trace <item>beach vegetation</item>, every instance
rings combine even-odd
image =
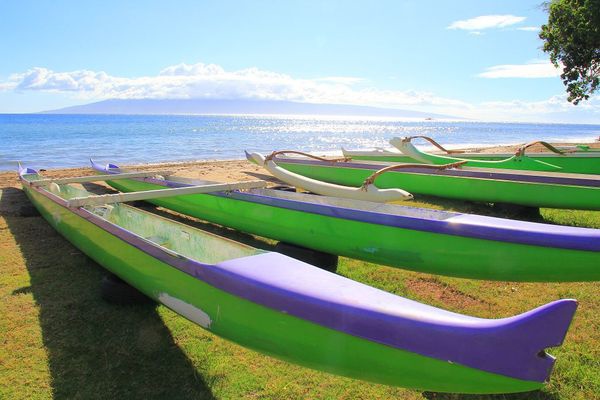
[[[546,4],[549,15],[547,24],[543,25],[539,37],[544,41],[543,50],[550,54],[550,59],[555,66],[562,68],[561,78],[568,93],[568,100],[574,104],[587,99],[597,90],[600,83],[600,0],[554,0]]]

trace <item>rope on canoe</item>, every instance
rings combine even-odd
[[[436,170],[443,170],[460,167],[464,164],[468,162],[468,160],[463,160],[457,162],[441,165],[419,164],[411,163],[413,164],[401,164],[389,166],[383,168],[373,173],[373,174],[366,178],[361,187],[362,190],[366,190],[367,186],[370,184],[374,184],[375,179],[384,173],[389,171],[402,169],[409,168],[418,168]]]
[[[279,151],[274,151],[269,155],[265,156],[265,165],[269,161],[273,160],[276,155],[283,154],[296,154],[322,161],[337,162],[346,162],[351,160],[351,157],[347,157],[334,159],[330,159],[317,156],[311,154],[298,151],[288,150],[283,150]]]
[[[403,143],[404,142],[409,142],[413,139],[420,138],[425,140],[429,142],[434,146],[448,154],[454,154],[463,153],[463,151],[457,150],[453,150],[447,149],[445,148],[433,139],[427,136],[419,135],[415,135],[417,136],[410,136],[402,138]]]
[[[542,145],[551,151],[557,154],[565,156],[564,155],[568,152],[574,152],[578,150],[563,151],[557,148],[546,142],[542,141],[534,141],[526,144],[522,146],[517,150],[515,154],[517,157],[524,156],[525,154],[525,150],[528,148],[533,146],[537,144],[541,144]]]

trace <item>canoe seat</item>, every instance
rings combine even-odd
[[[159,235],[152,235],[144,238],[155,243],[163,247],[168,248],[169,248],[171,244],[170,239]]]
[[[60,195],[61,191],[60,186],[57,184],[53,182],[48,186],[48,190],[52,193],[55,194]]]
[[[108,219],[113,210],[114,207],[110,205],[105,205],[101,206],[97,206],[92,209],[92,213],[101,217],[105,219]]]

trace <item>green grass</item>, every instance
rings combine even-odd
[[[479,281],[421,274],[342,258],[337,272],[342,275],[394,293],[449,310],[482,317],[502,317],[517,314],[558,298],[572,297],[580,300],[580,306],[564,345],[551,351],[558,359],[551,381],[542,391],[515,395],[485,396],[465,396],[428,393],[372,384],[318,372],[267,357],[221,339],[193,324],[162,306],[116,306],[105,303],[99,298],[99,286],[103,270],[63,239],[39,216],[24,216],[17,206],[28,202],[20,190],[4,188],[0,201],[0,399],[144,398],[195,399],[482,399],[587,399],[600,398],[600,283],[552,283],[544,284]],[[600,228],[600,212],[543,210],[538,217],[525,213],[527,218],[536,218],[552,223]],[[496,215],[523,214],[519,211],[418,197],[415,205]],[[223,233],[242,241],[268,249],[272,242],[186,219],[189,224]]]

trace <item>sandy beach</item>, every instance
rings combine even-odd
[[[244,159],[224,161],[220,160],[209,160],[185,162],[171,162],[123,165],[123,167],[139,170],[168,170],[174,172],[176,176],[226,182],[260,179],[272,180],[277,183],[277,180],[270,175],[263,168],[248,162]],[[80,168],[62,168],[43,171],[44,175],[48,177],[64,177],[81,176],[92,173],[90,169],[86,167]],[[11,171],[0,171],[0,188],[9,187],[20,187],[16,174]],[[464,151],[479,151],[492,154],[497,153],[514,153],[519,146],[513,145],[511,146],[501,146],[466,149]],[[542,145],[537,144],[527,149],[528,153],[547,151]],[[592,148],[600,148],[600,142],[584,144]],[[554,146],[573,146],[573,143],[553,143]]]

